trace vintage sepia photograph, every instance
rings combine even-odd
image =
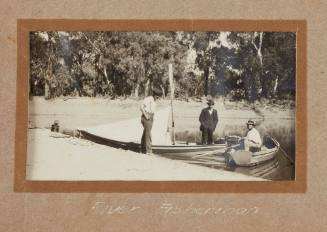
[[[52,31],[29,31],[29,86],[26,172],[26,180],[35,181],[295,181],[296,171],[296,149],[295,137],[296,131],[297,33],[293,31],[145,31]]]

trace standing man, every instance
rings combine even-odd
[[[202,132],[202,144],[213,144],[213,132],[214,132],[218,122],[218,117],[217,110],[213,109],[214,102],[211,98],[207,100],[208,107],[203,109],[202,110],[199,119],[201,126],[200,124],[200,129]]]
[[[255,124],[253,120],[248,120],[247,125],[248,131],[246,136],[244,139],[244,147],[246,151],[255,152],[260,151],[262,145],[262,141],[259,133],[255,128]]]
[[[159,98],[162,92],[158,89],[154,88],[151,95],[150,93],[143,101],[140,108],[142,113],[141,120],[144,129],[141,141],[141,152],[147,154],[151,154],[152,152],[152,145],[151,130],[153,125],[154,115],[156,108],[155,100]]]

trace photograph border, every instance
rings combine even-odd
[[[183,193],[305,193],[307,188],[307,22],[303,20],[86,20],[56,19],[18,19],[17,24],[17,72],[16,95],[16,121],[15,144],[15,178],[14,192],[120,192],[133,193],[140,192]],[[164,181],[34,181],[26,180],[28,114],[29,94],[29,35],[30,31],[243,31],[296,32],[296,108],[295,131],[295,180],[289,181]]]

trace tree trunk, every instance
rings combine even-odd
[[[262,50],[263,32],[260,32],[259,35],[259,42],[258,47],[255,42],[256,34],[255,32],[254,37],[251,42],[257,52],[257,54],[259,61],[260,65],[260,69],[258,70],[258,74],[257,74],[255,79],[256,83],[255,87],[256,89],[256,99],[258,95],[260,97],[261,97],[262,87],[261,77],[263,74],[263,63]]]
[[[205,67],[204,70],[205,87],[204,92],[205,96],[209,95],[208,94],[209,80],[209,67]]]
[[[104,75],[106,83],[109,85],[109,79],[107,73],[107,67],[105,62],[104,59],[103,55],[100,55],[99,60],[99,69],[103,71],[102,72]]]
[[[267,95],[269,95],[269,91],[267,87],[267,79],[269,78],[267,74],[266,76],[263,72],[263,74],[260,78],[262,90],[261,95],[262,97],[266,98],[270,97]]]
[[[262,69],[263,64],[262,51],[261,53],[262,49],[262,44],[263,36],[263,32],[260,32],[259,42],[259,46],[257,51],[261,67]]]
[[[45,87],[44,91],[45,95],[45,99],[49,99],[50,98],[49,95],[50,95],[49,92],[49,86],[47,81],[45,81],[45,83],[44,87]]]
[[[106,82],[109,86],[109,81],[106,69],[106,66],[103,67],[103,71],[105,78]]]
[[[151,79],[148,79],[145,85],[144,96],[148,96],[149,94],[150,80]]]
[[[275,80],[273,91],[273,95],[276,96],[278,85],[278,76]]]
[[[140,84],[141,83],[137,82],[134,92],[134,95],[137,99],[139,96],[139,90]]]
[[[262,51],[261,53],[262,48],[263,32],[260,32],[259,37],[259,44],[258,46],[256,45],[254,40],[255,38],[255,36],[251,42],[252,44],[255,48],[257,52],[258,57],[260,62],[261,68],[263,65]]]
[[[162,94],[163,98],[165,98],[166,94],[165,96],[165,90],[163,86],[161,84],[160,86],[162,90],[163,96]]]
[[[51,90],[51,82],[50,78],[52,74],[52,68],[51,57],[50,55],[48,61],[48,65],[45,75],[45,99],[50,99],[52,97]]]

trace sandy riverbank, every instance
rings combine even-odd
[[[227,181],[244,181],[255,180],[259,181],[264,179],[251,177],[245,175],[222,170],[218,170],[200,166],[185,163],[181,161],[172,160],[156,156],[151,156],[113,148],[93,143],[89,141],[71,137],[63,137],[59,134],[51,132],[45,129],[30,129],[28,132],[28,145],[27,180],[150,180],[177,180],[204,180]]]

